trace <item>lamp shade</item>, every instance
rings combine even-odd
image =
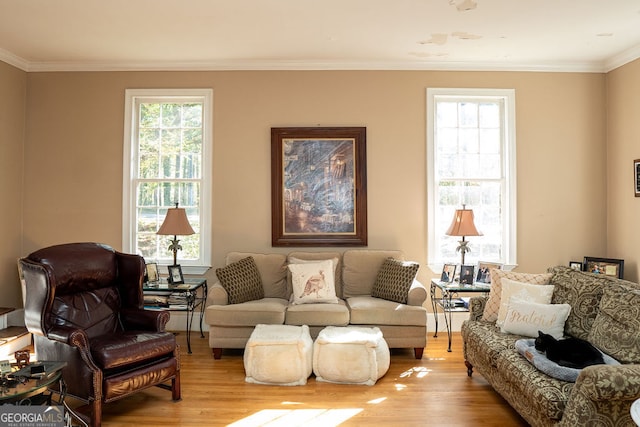
[[[478,231],[474,223],[474,217],[473,210],[462,207],[464,208],[456,210],[454,216],[453,220],[449,228],[445,234],[451,236],[482,236],[482,233]]]
[[[157,233],[159,235],[191,235],[195,233],[188,221],[185,209],[176,207],[177,208],[171,208],[167,210],[167,214],[163,223]]]

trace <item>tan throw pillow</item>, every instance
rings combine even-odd
[[[260,275],[253,257],[247,257],[221,268],[217,268],[215,272],[222,286],[226,291],[228,295],[230,304],[236,304],[264,298],[264,291]]]
[[[496,269],[490,269],[491,279],[491,287],[488,301],[487,302],[483,314],[483,320],[486,321],[493,322],[497,320],[500,306],[502,287],[502,279],[505,278],[525,283],[540,285],[547,285],[551,277],[551,273],[542,273],[538,274],[513,272]]]
[[[291,272],[292,284],[293,292],[291,300],[291,304],[322,303],[338,303],[335,290],[333,260],[326,260],[319,262],[312,262],[293,264],[289,264],[288,267]]]
[[[554,289],[554,285],[534,285],[503,278],[502,283],[501,301],[496,324],[502,326],[507,313],[511,298],[516,298],[523,301],[532,302],[543,304],[550,304]]]
[[[558,340],[564,337],[564,326],[571,309],[570,304],[543,304],[521,300],[516,298],[512,298],[509,303],[508,310],[501,329],[502,332],[532,337],[538,337],[538,331],[551,335]]]
[[[415,278],[419,268],[419,263],[401,261],[391,258],[387,258],[383,263],[378,273],[372,289],[371,296],[405,304],[407,303],[408,295],[409,290]]]

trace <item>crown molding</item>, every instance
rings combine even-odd
[[[607,59],[605,62],[605,72],[609,72],[624,65],[633,61],[640,58],[640,44],[624,51]]]
[[[640,46],[636,46],[602,62],[519,62],[497,62],[413,61],[301,61],[287,60],[275,61],[253,60],[205,61],[104,62],[30,62],[0,48],[0,60],[27,72],[96,72],[119,71],[287,71],[352,70],[427,71],[478,71],[501,72],[566,72],[589,73],[606,73],[640,57]]]

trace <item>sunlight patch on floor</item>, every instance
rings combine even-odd
[[[268,409],[260,411],[250,416],[229,425],[229,427],[254,427],[258,426],[277,427],[305,426],[306,427],[335,427],[352,417],[363,411],[363,408],[348,408],[346,409],[302,409],[284,410]]]
[[[400,378],[407,378],[411,377],[422,378],[429,374],[433,370],[423,367],[414,367],[400,374]]]

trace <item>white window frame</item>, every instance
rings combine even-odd
[[[211,234],[212,177],[212,141],[213,89],[126,89],[125,94],[125,101],[123,167],[123,227],[122,246],[124,252],[133,253],[135,247],[136,213],[136,199],[137,159],[138,153],[136,136],[137,128],[137,119],[134,115],[138,112],[137,105],[143,101],[159,102],[164,101],[172,102],[192,99],[203,103],[203,140],[200,212],[200,258],[196,260],[181,261],[178,251],[178,260],[185,274],[203,275],[211,266],[212,243]],[[150,263],[158,260],[145,260]]]
[[[504,103],[504,137],[502,141],[502,163],[504,182],[502,194],[503,218],[502,224],[503,230],[502,252],[504,258],[496,261],[502,263],[508,268],[517,265],[517,234],[516,189],[516,143],[515,120],[515,89],[439,88],[427,88],[427,212],[428,216],[427,223],[428,263],[433,270],[438,272],[446,260],[437,258],[436,239],[436,233],[437,213],[436,204],[439,199],[435,173],[435,103],[437,98],[451,98],[455,101],[465,97],[477,100],[485,97],[489,99],[501,98]]]

